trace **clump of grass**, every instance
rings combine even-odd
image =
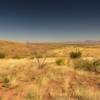
[[[87,89],[87,88],[82,88],[80,87],[75,89],[75,100],[77,99],[77,100],[99,100],[100,99],[100,95],[99,96],[100,92],[99,91],[96,91],[95,92],[90,89]],[[89,94],[88,93],[89,93]],[[88,95],[87,94],[88,94]]]
[[[33,91],[31,91],[26,95],[25,100],[40,100],[38,95]]]
[[[71,59],[81,58],[82,54],[80,50],[77,48],[74,49],[74,50],[69,53]]]
[[[56,62],[57,65],[65,65],[65,60],[63,59],[57,59]]]
[[[0,59],[1,59],[5,58],[5,54],[1,52],[0,53]]]
[[[10,80],[7,76],[3,76],[5,77],[2,77],[2,81],[3,85],[2,86],[6,88],[9,88],[10,84]]]
[[[78,59],[80,60],[74,61],[74,68],[77,69],[86,70],[90,70],[90,67],[93,67],[92,63],[88,60]]]
[[[98,60],[90,60],[84,59],[86,60],[80,59],[75,61],[74,62],[74,67],[75,69],[79,69],[87,71],[98,72],[100,72],[100,60],[96,59]]]
[[[97,72],[100,72],[100,59],[97,59],[93,61],[94,70]]]

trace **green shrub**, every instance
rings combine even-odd
[[[56,62],[57,65],[65,65],[65,60],[63,59],[57,59]]]
[[[70,54],[69,54],[71,59],[73,59],[80,58],[82,55],[81,51],[78,49],[73,50],[75,51],[70,52]]]
[[[89,71],[96,72],[100,72],[100,60],[89,60],[85,59],[87,60],[79,59],[77,60],[75,60],[74,63],[74,67],[75,69],[79,69]]]
[[[74,62],[74,68],[77,69],[88,70],[89,71],[93,66],[92,62],[91,62],[88,60],[79,59],[75,61]]]
[[[4,53],[0,53],[0,59],[1,59],[5,58],[5,54]]]

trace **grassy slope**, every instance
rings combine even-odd
[[[5,60],[2,62],[0,62],[1,67],[0,68],[0,97],[4,99],[2,100],[100,100],[100,75],[90,72],[78,71],[71,68],[68,68],[66,65],[58,66],[53,62],[51,63],[47,63],[42,69],[38,69],[36,62],[32,61],[34,60],[24,59],[20,59],[22,60]],[[6,78],[10,79],[9,80],[9,82],[2,81]],[[5,65],[7,66],[4,66]]]
[[[91,72],[78,71],[71,68],[66,65],[64,66],[57,66],[54,61],[53,58],[47,59],[47,63],[42,69],[38,69],[38,67],[35,61],[36,60],[24,59],[6,59],[0,60],[0,97],[4,99],[1,100],[100,100],[100,74],[96,74]],[[87,56],[88,57],[92,56],[96,57],[100,57],[100,45],[74,45],[58,44],[54,43],[56,44],[32,44],[32,50],[34,50],[39,51],[40,49],[45,50],[45,49],[51,53],[51,57],[55,55],[59,57],[62,56],[68,56],[68,54],[72,49],[74,47],[81,47],[83,56]],[[30,54],[30,50],[27,46],[26,44],[21,43],[17,43],[5,41],[0,41],[0,52],[4,52],[8,57],[21,56],[25,56]],[[40,97],[41,99],[37,98]]]

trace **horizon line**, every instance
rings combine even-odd
[[[6,39],[0,39],[0,41],[11,42],[24,43],[74,43],[72,42],[77,43],[81,42],[79,43],[86,42],[100,42],[100,40],[91,40],[93,39],[89,40],[91,39],[83,40],[75,40],[61,41],[40,41],[42,42],[38,41],[36,42],[27,40],[25,41],[26,40],[22,41],[18,40]]]

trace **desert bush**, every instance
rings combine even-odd
[[[93,61],[93,65],[94,67],[96,72],[100,72],[100,59],[97,59]]]
[[[88,60],[79,59],[75,61],[74,62],[74,68],[77,69],[88,70],[92,69],[89,67],[93,67],[93,64]]]
[[[83,55],[82,54],[80,50],[76,48],[77,49],[75,49],[69,53],[71,59],[74,59],[79,58]]]
[[[56,62],[57,65],[65,65],[65,60],[63,59],[57,59]]]
[[[0,53],[0,59],[1,59],[5,58],[5,54],[4,53]]]
[[[100,72],[100,60],[96,59],[98,60],[92,60],[84,59],[86,60],[81,59],[77,59],[79,60],[75,60],[74,63],[74,67],[75,69],[79,69],[83,70],[96,72]]]
[[[3,76],[2,79],[3,86],[2,84],[2,86],[6,88],[8,88],[10,85],[10,81],[8,77],[7,76]]]

